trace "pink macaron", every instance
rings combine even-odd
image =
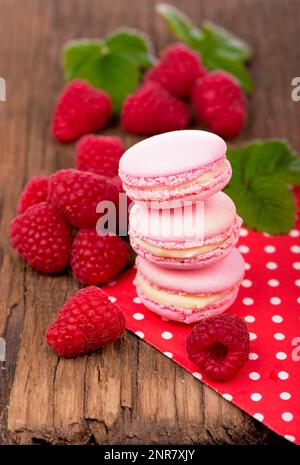
[[[137,273],[135,282],[139,298],[148,309],[168,319],[189,324],[220,314],[227,310],[236,299],[240,284],[244,276],[244,259],[235,247],[227,256],[209,266],[195,270],[182,270],[164,268],[149,262],[140,257],[136,259]]]
[[[169,208],[172,200],[181,203],[185,200],[203,200],[222,189],[229,181],[232,173],[231,166],[226,157],[226,145],[223,139],[213,133],[197,130],[182,130],[165,133],[146,139],[136,144],[127,150],[120,159],[119,168],[119,174],[122,180],[124,189],[129,197],[134,201],[151,203],[152,208]]]
[[[237,243],[242,220],[237,214],[234,202],[224,192],[218,192],[205,201],[200,201],[174,209],[152,209],[143,204],[136,203],[131,209],[129,219],[130,229],[129,233],[131,245],[138,255],[151,262],[168,268],[193,269],[209,265],[227,255]]]

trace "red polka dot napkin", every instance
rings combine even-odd
[[[105,287],[113,301],[117,301],[125,314],[128,329],[140,337],[214,389],[226,399],[239,407],[291,442],[300,444],[300,220],[286,236],[271,236],[258,233],[242,228],[239,244],[239,248],[246,261],[246,275],[236,301],[228,312],[237,315],[244,319],[250,332],[251,346],[249,360],[235,379],[225,383],[212,382],[206,379],[188,359],[185,349],[185,341],[192,327],[183,324],[166,321],[145,308],[137,296],[133,282],[136,271],[132,269],[122,275],[118,281]]]

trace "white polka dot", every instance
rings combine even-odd
[[[112,287],[113,286],[116,284],[116,281],[112,281],[108,283],[108,286]]]
[[[293,237],[298,237],[300,234],[299,230],[295,229],[292,229],[289,233],[290,236]]]
[[[165,331],[161,333],[161,337],[166,340],[169,340],[173,338],[173,334],[171,332]]]
[[[279,360],[285,360],[287,358],[287,354],[284,352],[277,352],[276,354],[276,358]]]
[[[202,378],[202,375],[198,372],[194,372],[192,373],[195,378],[199,380],[203,379]]]
[[[293,435],[289,435],[288,434],[284,435],[284,438],[291,442],[295,442],[295,437]]]
[[[223,398],[229,401],[232,401],[233,397],[231,394],[225,393],[223,394]]]
[[[268,281],[268,285],[272,287],[276,287],[279,286],[280,282],[276,279],[271,279]]]
[[[173,353],[169,352],[163,352],[163,354],[169,358],[173,358]]]
[[[240,236],[242,237],[246,237],[248,234],[248,230],[244,228],[241,228],[240,232]]]
[[[252,393],[250,397],[251,397],[251,400],[256,402],[261,400],[262,399],[262,395],[259,393]]]
[[[141,304],[142,303],[139,297],[134,297],[133,300],[133,302],[137,304]]]
[[[283,421],[288,422],[292,421],[293,419],[293,414],[290,412],[285,412],[283,413],[282,413],[281,417]]]
[[[300,262],[297,262],[293,263],[293,268],[297,270],[300,270]]]
[[[273,253],[277,250],[276,249],[275,247],[271,245],[268,245],[264,247],[264,251],[267,253]]]
[[[279,373],[278,371],[278,378],[282,380],[285,380],[289,378],[289,374],[288,373],[284,371],[280,371]]]
[[[300,304],[300,297],[297,298],[297,303]]]
[[[111,301],[109,302],[115,303],[117,301],[116,297],[110,296],[107,298]]]
[[[244,317],[244,319],[247,323],[251,323],[255,322],[255,317],[251,315],[248,315]]]
[[[250,341],[253,341],[257,339],[257,335],[255,333],[251,332],[249,332],[249,335]]]
[[[283,321],[283,317],[280,315],[273,315],[272,317],[272,321],[275,323],[281,323]]]
[[[142,320],[144,319],[144,315],[141,313],[134,313],[133,316],[134,319],[137,320]]]
[[[253,418],[254,418],[259,421],[261,422],[265,419],[264,418],[263,414],[259,413],[255,413],[253,416]]]
[[[253,284],[251,280],[247,279],[244,279],[241,284],[242,286],[246,288],[250,288],[252,285]]]
[[[266,265],[267,268],[271,270],[274,270],[278,268],[278,266],[276,262],[267,262]]]
[[[298,287],[300,287],[300,279],[298,279],[295,281],[295,285]]]
[[[259,357],[257,353],[251,352],[253,353],[249,353],[249,357],[248,355],[249,360],[257,360]]]
[[[299,254],[300,252],[300,246],[298,245],[293,245],[290,250],[291,250],[292,253]]]
[[[142,338],[143,340],[144,336],[144,333],[141,331],[136,331],[135,334],[136,335],[140,338]]]
[[[253,372],[249,373],[249,378],[252,380],[256,380],[260,379],[260,374],[256,372]]]
[[[249,253],[249,247],[245,245],[240,245],[239,247],[239,251],[243,254],[245,254]]]
[[[251,269],[251,265],[249,263],[245,263],[245,270],[250,270]]]
[[[281,392],[279,396],[282,400],[289,400],[291,398],[291,394],[288,392]]]
[[[274,336],[275,339],[280,341],[285,339],[285,335],[281,333],[275,333]]]
[[[268,238],[272,236],[268,233],[266,232],[261,233],[263,234],[263,236]]]
[[[254,302],[255,301],[251,298],[247,297],[243,299],[243,304],[249,306],[253,304]]]
[[[281,299],[278,297],[271,297],[270,299],[270,303],[273,305],[277,305],[281,304]]]

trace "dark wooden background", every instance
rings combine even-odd
[[[63,84],[60,62],[61,47],[66,40],[84,37],[99,37],[122,25],[139,28],[151,35],[157,51],[173,40],[164,23],[155,12],[155,2],[147,0],[0,0],[0,75],[7,80],[7,103],[0,102],[0,169],[1,207],[0,333],[7,341],[7,360],[0,369],[0,443],[146,443],[285,444],[284,440],[223,399],[147,344],[128,333],[115,345],[100,352],[69,361],[60,359],[48,350],[43,338],[45,329],[66,297],[78,289],[78,283],[70,276],[47,277],[37,273],[26,266],[10,249],[8,235],[10,221],[15,214],[16,202],[23,185],[32,175],[52,172],[60,168],[72,166],[75,147],[59,145],[50,138],[49,125],[55,99]],[[179,0],[169,2],[181,8],[199,24],[206,17],[231,30],[251,44],[255,53],[251,68],[256,88],[249,102],[249,122],[238,142],[254,138],[274,136],[286,138],[300,151],[300,104],[291,101],[291,78],[300,74],[300,23],[300,0]],[[128,146],[135,140],[124,135]],[[116,126],[106,132],[120,132]]]

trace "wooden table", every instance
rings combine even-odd
[[[158,51],[173,40],[164,23],[154,11],[155,2],[147,0],[0,0],[0,73],[7,81],[7,103],[0,103],[1,185],[1,218],[0,333],[7,341],[7,360],[0,369],[0,443],[129,443],[274,444],[286,442],[222,398],[157,351],[128,332],[117,344],[102,351],[73,360],[64,360],[56,357],[47,347],[44,340],[45,329],[65,299],[80,286],[71,276],[44,276],[27,267],[10,249],[8,235],[10,221],[15,214],[16,201],[24,184],[33,174],[50,173],[58,169],[73,166],[74,146],[58,145],[50,136],[49,125],[55,99],[63,84],[60,62],[61,47],[67,39],[86,37],[97,38],[122,25],[139,28],[150,34]],[[249,41],[255,51],[251,70],[257,87],[249,103],[249,124],[238,142],[254,138],[275,136],[286,138],[300,151],[299,104],[291,101],[291,79],[299,74],[299,32],[300,0],[183,0],[170,2],[182,9],[199,23],[207,17]],[[128,147],[136,140],[123,134]],[[107,132],[121,133],[119,127],[112,127]]]

